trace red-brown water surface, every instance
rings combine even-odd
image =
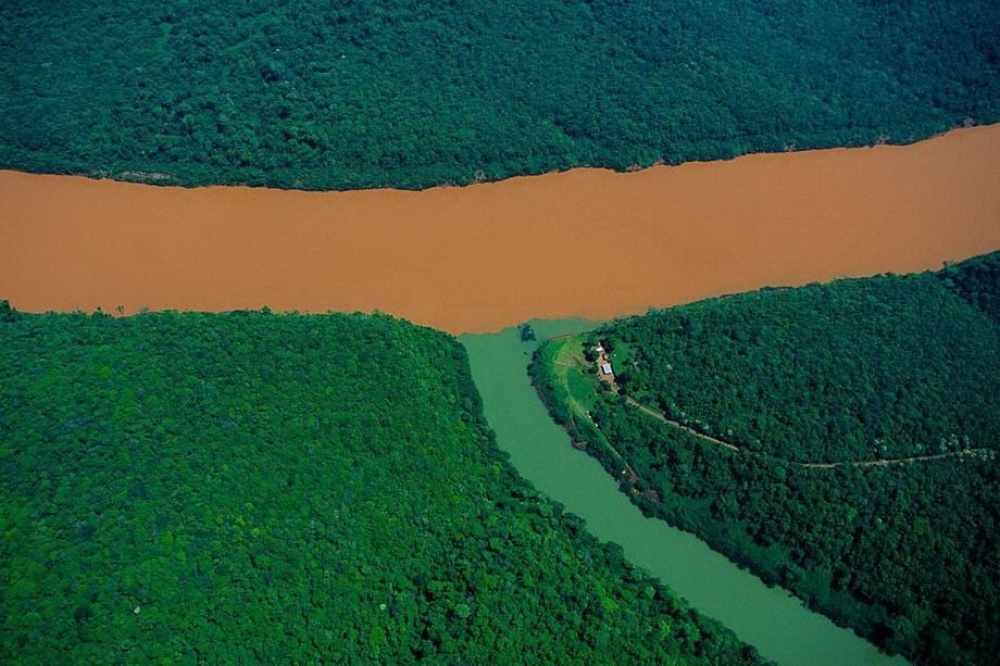
[[[0,296],[24,311],[170,309],[217,311],[268,306],[275,311],[379,310],[456,333],[490,331],[535,317],[599,319],[769,285],[793,285],[839,277],[922,270],[1000,248],[1000,125],[959,130],[918,144],[749,156],[729,161],[658,167],[627,175],[591,168],[461,188],[438,188],[420,192],[384,190],[317,193],[236,187],[168,188],[73,177],[0,172]]]

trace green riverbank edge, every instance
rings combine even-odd
[[[305,315],[238,312],[215,315],[167,312],[116,318],[101,314],[22,314],[0,303],[0,662],[14,664],[379,663],[706,664],[764,663],[754,648],[738,643],[729,630],[695,612],[662,585],[626,562],[617,546],[600,543],[572,516],[524,481],[497,448],[461,345],[446,334],[381,315]]]
[[[623,322],[613,322],[589,333],[553,340],[536,352],[530,370],[533,382],[551,414],[586,452],[596,458],[642,511],[697,535],[736,563],[748,567],[767,582],[785,587],[844,627],[848,626],[891,652],[901,652],[921,663],[987,663],[998,638],[995,622],[998,581],[988,562],[995,561],[998,536],[982,532],[999,492],[994,450],[974,448],[943,454],[934,451],[927,461],[882,466],[809,469],[810,463],[785,460],[744,447],[737,453],[709,435],[726,429],[702,413],[664,415],[662,405],[628,373],[632,362],[649,363],[633,335],[624,344],[617,330]],[[840,513],[851,524],[871,513],[871,531],[892,527],[878,561],[856,573],[866,584],[842,582],[839,590],[824,567],[801,565],[803,544],[789,543],[758,531],[757,525],[734,520],[755,492],[795,489],[793,503],[812,506],[810,478],[833,474],[845,489],[863,486],[870,490],[856,498],[846,489],[832,495]],[[833,283],[840,288],[900,279],[912,288],[932,290],[921,326],[934,328],[933,312],[950,318],[949,334],[979,335],[959,369],[987,368],[996,342],[998,259],[997,253],[946,268],[942,273]],[[952,597],[936,614],[910,605],[907,595],[888,593],[874,573],[901,556],[919,562],[930,589],[966,589],[966,603]],[[615,368],[648,409],[647,414],[610,391],[609,384],[599,380],[591,349],[602,339],[612,347]],[[945,530],[963,544],[958,555],[926,530],[951,525],[958,519],[965,527]],[[668,312],[706,311],[726,299],[715,299]],[[788,512],[805,521],[804,509],[789,505]],[[916,488],[933,498],[929,506],[916,495]],[[919,544],[904,536],[920,528]],[[941,522],[940,511],[954,512],[957,516]],[[663,417],[686,420],[684,424],[665,424]],[[890,522],[884,511],[905,511]],[[868,293],[879,308],[888,309],[887,301],[878,306],[877,293]],[[888,505],[885,493],[899,493]],[[958,572],[972,566],[965,581]],[[736,482],[744,491],[726,491]],[[702,476],[711,472],[716,478],[707,482]],[[863,345],[854,329],[854,345]],[[752,298],[768,299],[766,290]],[[809,557],[818,557],[818,542]],[[752,324],[741,329],[752,336]],[[745,491],[747,483],[759,490]]]
[[[335,4],[289,0],[167,0],[151,8],[145,0],[63,2],[55,13],[44,3],[12,2],[0,7],[0,168],[42,173],[77,174],[164,185],[236,184],[312,190],[339,190],[384,187],[415,189],[448,184],[458,185],[593,166],[623,171],[653,165],[724,159],[750,153],[913,142],[962,126],[1000,122],[1000,5],[993,0],[788,1],[777,4],[751,0],[681,1],[666,3],[597,3],[580,0],[510,0],[499,3],[433,3],[357,0]]]

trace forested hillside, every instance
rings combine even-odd
[[[209,315],[165,313],[114,319],[105,315],[23,315],[0,303],[0,662],[5,664],[384,663],[649,663],[756,663],[756,652],[684,606],[664,588],[625,564],[618,549],[600,546],[580,525],[518,477],[495,447],[468,372],[465,350],[449,336],[380,315],[279,316],[255,312]]]
[[[240,183],[312,189],[390,186],[414,188],[592,165],[616,168],[724,158],[749,152],[912,141],[964,124],[1000,121],[1000,4],[992,0],[744,0],[648,2],[549,0],[441,3],[392,0],[165,0],[67,0],[63,2],[5,2],[0,11],[0,167],[42,172],[75,173],[170,184]]]
[[[1000,327],[995,308],[1000,288],[1000,252],[930,273],[843,281],[794,289],[772,289],[716,299],[617,321],[587,336],[557,342],[538,354],[532,371],[553,412],[616,475],[628,466],[622,485],[645,511],[700,535],[716,548],[890,650],[903,652],[919,663],[989,664],[1000,651],[1000,512],[1000,416]],[[619,391],[596,379],[592,348],[600,340],[610,352]]]

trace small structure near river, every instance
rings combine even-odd
[[[615,376],[612,364],[607,352],[604,346],[600,344],[594,348],[598,355],[596,363],[598,370],[598,375],[601,380],[607,382],[611,385],[612,390],[616,393],[618,392],[618,387],[615,380]]]

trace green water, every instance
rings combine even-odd
[[[494,334],[462,336],[460,340],[468,349],[473,377],[483,398],[486,417],[497,434],[498,443],[521,474],[542,491],[585,520],[589,531],[599,538],[621,545],[627,558],[666,583],[701,612],[727,625],[744,641],[755,646],[762,655],[786,666],[857,666],[908,663],[901,657],[889,658],[850,631],[835,626],[830,620],[805,608],[801,602],[780,588],[768,588],[756,577],[738,567],[693,536],[643,516],[618,489],[613,479],[591,458],[571,446],[567,434],[552,422],[531,386],[525,370],[537,343],[522,343],[516,328]],[[592,328],[595,324],[581,320],[531,321],[539,340]]]

